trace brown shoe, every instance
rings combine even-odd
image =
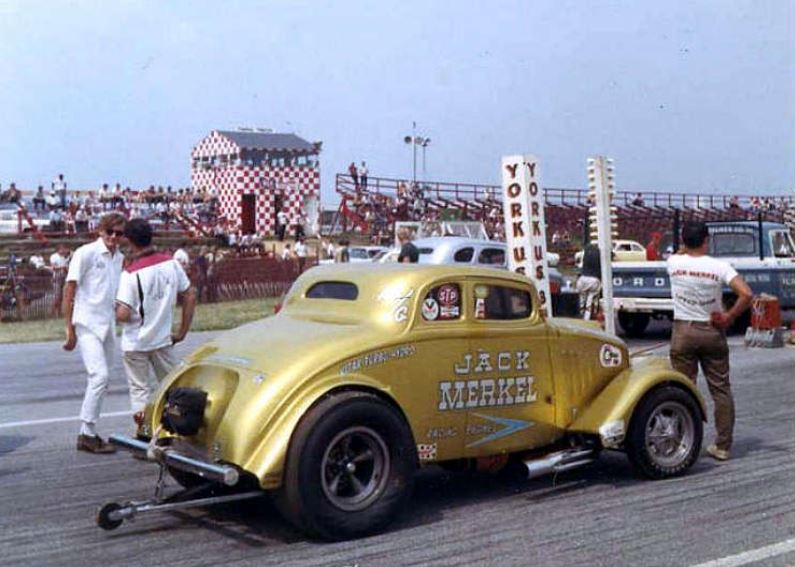
[[[116,448],[98,436],[91,436],[82,434],[78,436],[77,445],[77,451],[84,451],[97,454],[112,453],[116,453]]]

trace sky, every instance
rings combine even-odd
[[[672,0],[668,2],[535,0],[466,0],[116,1],[0,0],[0,183],[35,189],[63,172],[71,188],[95,188],[105,182],[133,186],[190,184],[190,149],[212,130],[262,126],[324,143],[320,159],[323,203],[335,203],[334,178],[352,162],[366,160],[371,176],[412,178],[412,147],[403,142],[416,122],[416,134],[430,138],[424,173],[419,151],[417,178],[464,183],[499,183],[499,164],[503,155],[534,154],[540,161],[543,186],[585,188],[587,157],[603,154],[614,159],[618,190],[790,195],[795,187],[795,2],[788,0]]]

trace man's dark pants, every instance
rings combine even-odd
[[[697,380],[699,364],[704,374],[714,403],[714,417],[717,434],[715,445],[720,449],[728,451],[732,446],[735,417],[735,409],[729,377],[729,351],[724,331],[717,329],[707,322],[674,321],[671,344],[670,357],[673,368],[687,376],[696,384]]]

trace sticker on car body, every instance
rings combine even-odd
[[[623,357],[621,349],[611,344],[603,344],[601,348],[599,357],[601,366],[608,368],[617,367],[621,365]]]
[[[439,304],[435,299],[431,298],[427,298],[423,301],[422,308],[422,316],[424,320],[428,320],[432,321],[438,319],[440,314]]]
[[[417,452],[419,461],[431,461],[436,460],[437,456],[437,443],[431,443],[427,444],[417,444]]]

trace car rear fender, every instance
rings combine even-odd
[[[270,419],[263,438],[249,458],[243,465],[244,469],[254,474],[258,478],[262,489],[272,489],[281,486],[288,447],[293,433],[301,420],[317,403],[336,392],[358,390],[374,394],[385,400],[400,410],[399,406],[382,384],[365,375],[348,374],[344,376],[332,375],[314,380],[309,384],[303,384],[306,388],[289,396]]]
[[[607,448],[619,448],[623,443],[634,410],[643,397],[655,388],[665,385],[672,385],[688,392],[697,400],[701,413],[702,420],[706,419],[706,407],[702,397],[693,383],[684,375],[674,370],[665,358],[657,357],[645,357],[640,362],[636,361],[628,368],[616,376],[568,428],[570,432],[593,434],[600,438],[603,446]]]

